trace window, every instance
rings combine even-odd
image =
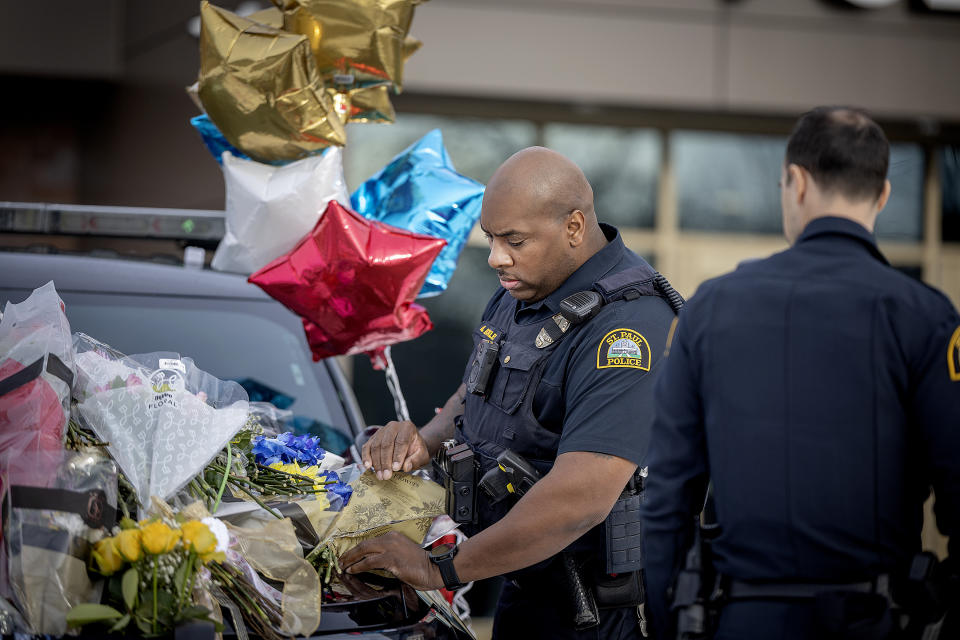
[[[580,166],[593,187],[596,213],[601,221],[624,227],[653,227],[657,202],[658,182],[662,151],[662,138],[657,130],[563,124],[546,124],[544,131],[544,144],[569,158]]]
[[[676,185],[679,226],[685,230],[767,233],[782,233],[778,183],[786,147],[786,138],[781,137],[686,131],[677,131],[670,135],[670,152]]]
[[[960,146],[947,146],[940,151],[941,157],[942,218],[942,241],[947,242],[960,242]]]
[[[394,124],[352,124],[347,127],[348,142],[345,148],[345,176],[351,192],[383,167],[398,154],[432,129],[441,128],[445,146],[458,172],[485,184],[499,165],[509,156],[523,148],[536,144],[536,126],[530,122],[517,120],[453,118],[415,114],[400,114]]]
[[[679,220],[681,229],[781,234],[781,209],[778,183],[786,149],[786,138],[766,136],[707,132],[677,131],[670,137],[670,151],[676,178]],[[896,143],[891,145],[890,165],[888,175],[892,188],[891,196],[886,207],[879,217],[876,228],[878,239],[913,241],[922,239],[923,223],[923,186],[924,160],[922,148],[916,144]]]
[[[885,208],[878,216],[875,232],[878,238],[887,240],[918,241],[923,237],[923,191],[924,155],[921,146],[913,144],[895,143],[891,145],[890,164],[887,177],[891,183],[891,195]]]
[[[298,321],[278,304],[224,299],[208,303],[189,298],[113,295],[60,292],[67,307],[72,331],[83,332],[127,354],[172,351],[191,358],[197,367],[223,380],[253,379],[293,398],[293,402],[289,407],[293,414],[315,420],[349,434],[350,429],[335,388],[325,370],[312,362]]]

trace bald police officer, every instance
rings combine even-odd
[[[897,628],[888,597],[919,551],[923,501],[934,487],[939,530],[950,537],[951,557],[957,559],[960,539],[960,317],[940,292],[894,270],[879,250],[871,231],[891,192],[887,174],[890,147],[881,129],[860,109],[819,108],[801,116],[789,140],[781,180],[783,226],[791,248],[766,259],[743,264],[734,272],[703,284],[681,314],[657,390],[657,410],[648,460],[649,478],[644,515],[649,607],[659,637],[675,637],[667,593],[682,564],[708,480],[712,482],[715,513],[720,533],[712,544],[715,569],[722,575],[718,638],[885,638]]]
[[[401,536],[392,534],[357,546],[340,559],[350,573],[379,567],[418,587],[431,588],[508,574],[494,621],[494,638],[638,638],[639,581],[633,573],[623,592],[599,610],[599,623],[578,631],[569,600],[561,563],[571,558],[581,570],[588,592],[607,579],[602,524],[635,473],[646,451],[651,420],[652,384],[675,313],[655,285],[658,276],[644,260],[626,248],[615,227],[597,223],[591,187],[578,167],[562,156],[545,148],[530,148],[513,155],[494,174],[484,194],[480,225],[491,247],[488,262],[502,285],[487,306],[474,335],[475,348],[486,341],[498,344],[497,362],[483,395],[468,393],[462,384],[438,416],[419,430],[410,422],[390,422],[363,447],[363,460],[382,478],[425,465],[445,439],[455,437],[468,443],[481,462],[481,473],[496,466],[495,458],[507,448],[521,455],[540,472],[541,478],[520,500],[491,504],[481,494],[476,534],[464,543],[442,573],[427,553]],[[565,297],[591,290],[602,305],[596,315],[580,324],[565,323],[559,312]]]

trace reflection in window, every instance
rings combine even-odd
[[[676,179],[680,228],[687,229],[779,234],[782,230],[778,183],[786,149],[786,138],[722,133],[679,131],[671,135],[670,148]],[[893,190],[886,207],[878,219],[876,230],[878,238],[898,240],[920,240],[922,236],[923,214],[923,180],[924,162],[922,150],[917,144],[892,144],[888,176]]]
[[[658,131],[564,124],[547,124],[544,130],[545,145],[565,155],[580,166],[593,187],[596,211],[600,220],[619,226],[640,227],[652,227],[654,223],[662,141]]]
[[[445,146],[458,172],[485,184],[499,165],[517,150],[536,144],[536,126],[528,121],[491,119],[487,120],[453,118],[415,114],[398,114],[394,124],[352,124],[347,127],[348,142],[344,152],[345,174],[348,188],[352,191],[384,166],[394,157],[431,130],[437,128],[441,129]]]
[[[670,154],[676,182],[679,224],[682,229],[763,233],[780,233],[782,229],[778,183],[786,147],[786,138],[778,137],[685,131],[677,131],[670,135]]]
[[[890,164],[887,177],[891,183],[891,195],[885,208],[878,216],[875,231],[878,238],[893,240],[921,240],[923,233],[923,190],[924,156],[920,145],[899,143],[891,145]]]
[[[942,241],[947,242],[960,242],[960,146],[948,146],[941,149],[941,177],[942,199]]]

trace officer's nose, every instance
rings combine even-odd
[[[513,265],[513,262],[508,253],[502,247],[503,242],[498,242],[496,239],[491,242],[490,251],[488,258],[488,264],[492,269],[499,270],[505,269]]]

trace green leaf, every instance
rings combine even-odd
[[[152,635],[152,627],[151,622],[149,618],[145,618],[138,614],[135,620],[137,626],[144,635]]]
[[[110,606],[93,603],[81,603],[71,608],[66,617],[67,624],[72,627],[79,626],[94,622],[100,622],[119,619],[124,615]]]
[[[129,517],[123,517],[119,523],[120,528],[124,530],[133,529],[138,528],[138,523]]]
[[[110,628],[109,632],[117,632],[123,630],[130,623],[131,617],[128,613],[122,617]]]
[[[157,596],[158,606],[159,609],[169,611],[173,609],[176,600],[174,595],[168,591],[162,590],[159,591]]]
[[[109,577],[106,582],[106,587],[107,595],[101,600],[108,602],[123,602],[122,583],[122,575],[118,573]]]
[[[122,580],[122,593],[124,602],[128,610],[133,610],[136,604],[139,584],[139,571],[135,568],[130,568],[124,574]]]
[[[188,578],[188,561],[185,560],[179,564],[174,574],[173,583],[177,594],[182,593]]]

